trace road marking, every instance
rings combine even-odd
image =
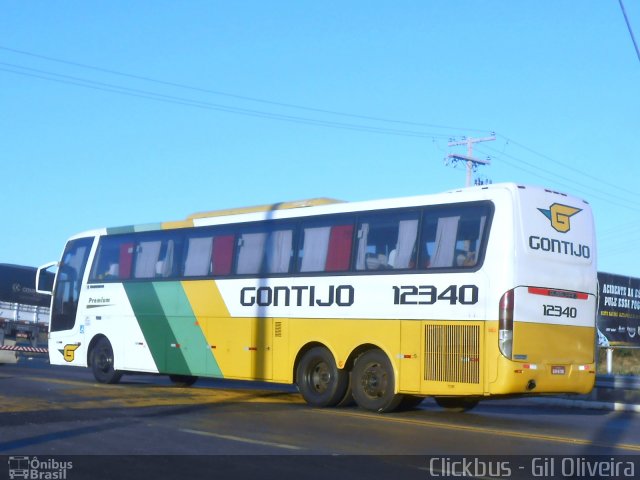
[[[611,447],[626,450],[636,451],[640,452],[640,445],[636,444],[616,443],[611,444],[583,439],[546,434],[539,434],[528,431],[517,432],[519,431],[464,425],[458,425],[422,419],[413,419],[370,413],[352,412],[336,410],[309,409],[308,411],[313,413],[330,414],[370,420],[375,420],[393,423],[407,424],[417,426],[469,432],[473,433],[540,441],[561,443],[574,445],[585,446]]]
[[[179,431],[198,435],[218,438],[228,440],[245,443],[267,446],[291,450],[303,450],[303,448],[297,446],[279,443],[258,440],[244,437],[240,437],[231,435],[226,435],[203,431],[188,429],[179,429]]]

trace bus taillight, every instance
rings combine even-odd
[[[513,329],[514,296],[514,291],[513,289],[506,292],[501,298],[499,308],[499,347],[501,354],[510,360],[512,357]]]

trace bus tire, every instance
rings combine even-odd
[[[434,398],[438,406],[452,412],[462,412],[470,410],[474,408],[479,403],[479,399],[472,397],[440,397],[436,396]]]
[[[349,376],[349,382],[347,390],[344,396],[335,406],[339,408],[343,408],[348,407],[355,405],[355,400],[353,397],[353,395],[350,383],[350,374]]]
[[[184,387],[188,387],[194,384],[198,380],[198,376],[183,375],[179,375],[173,374],[169,376],[169,380],[177,386]]]
[[[114,369],[114,356],[112,347],[107,338],[103,337],[97,341],[90,353],[91,365],[94,377],[98,382],[106,384],[114,384],[119,382],[123,373]]]
[[[313,347],[302,356],[296,370],[296,383],[305,401],[310,405],[316,407],[333,407],[339,404],[347,396],[349,384],[349,374],[343,369],[338,369],[332,354],[326,347]]]
[[[352,373],[352,390],[355,401],[361,408],[382,413],[390,412],[396,409],[402,401],[404,396],[395,393],[395,379],[393,367],[387,355],[379,349],[373,349],[365,352],[356,359]]]

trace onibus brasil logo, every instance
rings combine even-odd
[[[549,219],[553,228],[560,233],[565,233],[569,231],[571,227],[569,218],[583,210],[581,209],[556,203],[554,203],[547,209],[537,209]]]
[[[11,456],[8,458],[9,478],[12,480],[19,478],[27,480],[67,480],[67,471],[73,469],[73,465],[71,461],[60,461],[50,458],[43,460],[37,457],[21,456]]]

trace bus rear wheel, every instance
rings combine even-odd
[[[468,397],[433,397],[438,405],[439,406],[453,412],[462,412],[470,410],[474,408],[479,402],[478,398]]]
[[[395,378],[392,365],[386,354],[377,348],[367,351],[357,358],[351,374],[352,388],[354,399],[361,408],[382,413],[390,412],[398,408],[403,399],[403,395],[395,394]]]
[[[114,384],[119,382],[123,373],[114,369],[114,355],[112,347],[109,341],[104,337],[99,339],[90,352],[91,365],[94,376],[98,382],[108,384]]]
[[[333,407],[337,405],[347,397],[349,386],[349,374],[343,369],[338,369],[332,354],[326,347],[313,347],[303,355],[296,370],[296,383],[305,401],[310,405],[316,407]]]

